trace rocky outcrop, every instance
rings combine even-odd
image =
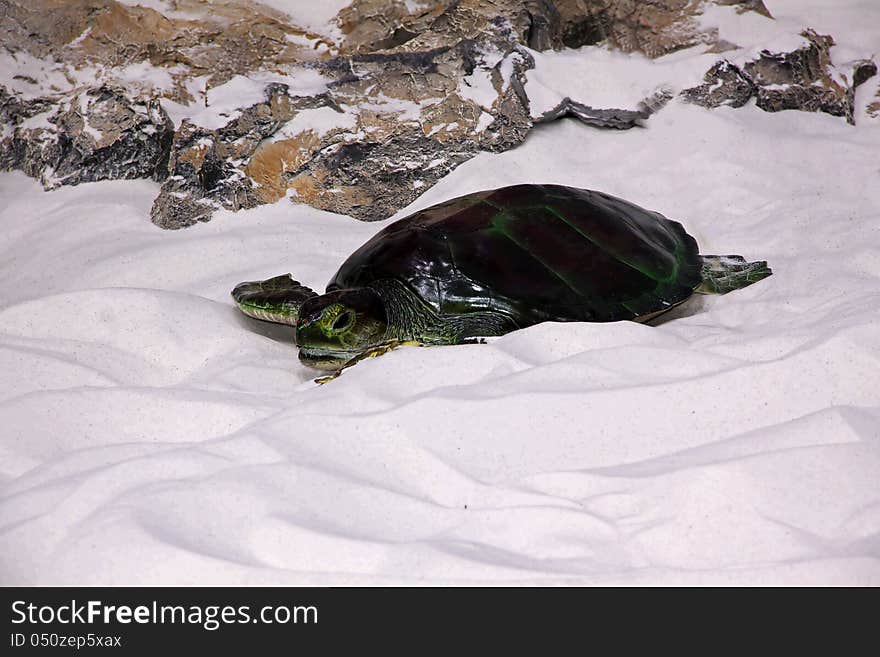
[[[849,123],[854,123],[854,92],[857,87],[877,73],[876,63],[866,60],[852,63],[844,68],[833,66],[830,54],[834,41],[832,37],[808,30],[802,33],[804,41],[802,46],[789,52],[781,53],[765,50],[755,59],[739,67],[728,61],[720,61],[708,71],[702,85],[684,91],[683,95],[687,100],[708,107],[717,107],[721,105],[741,106],[754,97],[759,108],[772,112],[793,109],[814,112],[822,112],[846,118]]]
[[[713,46],[719,44],[717,31],[701,27],[698,17],[707,4],[732,5],[740,11],[753,11],[770,16],[762,0],[652,0],[648,2],[632,0],[534,0],[482,2],[444,0],[416,3],[399,0],[356,0],[339,14],[339,24],[345,36],[342,46],[344,52],[367,52],[398,47],[420,37],[440,38],[439,43],[452,32],[478,24],[467,18],[463,8],[482,6],[499,15],[505,15],[518,5],[521,11],[511,24],[522,44],[539,51],[604,43],[625,52],[641,52],[652,58],[701,43]]]
[[[317,35],[290,24],[284,14],[249,0],[227,0],[207,5],[201,0],[156,0],[139,4],[114,0],[0,0],[0,33],[3,45],[9,52],[24,52],[36,57],[65,63],[72,71],[97,66],[107,69],[119,69],[145,63],[161,68],[171,82],[172,89],[145,89],[186,103],[194,100],[187,88],[188,81],[205,75],[208,88],[219,86],[236,75],[256,70],[267,65],[279,66],[311,59],[328,50],[330,44]],[[118,77],[112,70],[104,72],[109,78]],[[168,8],[163,14],[153,7]]]
[[[727,105],[736,108],[744,105],[755,95],[755,84],[743,72],[740,68],[725,59],[715,64],[705,75],[703,84],[683,91],[682,96],[690,102],[709,108],[716,108],[723,105]]]
[[[47,190],[60,186],[109,179],[151,178],[155,180],[164,180],[174,131],[170,120],[156,99],[131,98],[121,89],[101,86],[87,89],[69,95],[21,100],[0,87],[0,118],[5,126],[0,155],[0,169],[19,169],[40,180]]]
[[[267,99],[243,111],[240,118],[212,131],[204,130],[184,121],[173,143],[169,176],[153,208],[153,221],[164,227],[181,227],[209,217],[214,208],[238,209],[289,197],[312,206],[366,220],[383,219],[407,205],[447,173],[482,150],[501,151],[519,145],[533,125],[525,89],[525,73],[535,63],[523,45],[537,20],[552,25],[551,3],[469,1],[433,3],[424,10],[414,3],[360,0],[340,12],[339,23],[344,36],[333,53],[290,71],[290,78],[308,72],[319,74],[327,89],[315,105],[281,84],[268,91]],[[596,127],[630,128],[649,116],[662,102],[633,108],[592,108],[573,100],[537,120],[544,121],[570,114]],[[251,116],[270,117],[255,127]]]
[[[535,63],[525,46],[543,49],[589,42],[579,12],[609,27],[608,35],[620,35],[622,26],[648,20],[644,12],[602,1],[575,2],[540,0],[452,0],[423,3],[394,0],[354,0],[337,18],[339,34],[315,34],[291,24],[287,16],[246,0],[229,0],[206,9],[198,0],[179,0],[142,6],[108,0],[5,0],[0,27],[15,66],[36,68],[42,78],[23,76],[3,92],[2,166],[38,176],[46,187],[108,178],[149,177],[164,181],[151,213],[154,223],[172,229],[208,219],[218,207],[235,210],[290,197],[313,206],[367,220],[382,219],[406,205],[458,165],[482,150],[502,151],[519,145],[533,125],[524,75]],[[537,120],[573,116],[598,127],[631,128],[651,113],[644,108],[593,107],[574,97]],[[657,2],[670,17],[693,3]]]
[[[532,125],[523,88],[523,73],[533,62],[527,52],[521,50],[508,21],[472,16],[482,5],[462,3],[455,9],[463,15],[451,23],[481,25],[480,34],[467,30],[454,36],[425,35],[426,44],[413,38],[396,50],[329,57],[287,71],[291,84],[277,83],[266,87],[267,99],[241,111],[241,116],[213,130],[199,129],[185,119],[172,146],[170,174],[154,206],[153,221],[165,227],[180,227],[208,217],[213,206],[234,209],[277,200],[286,195],[312,206],[369,220],[383,219],[406,205],[459,164],[482,150],[505,150],[520,143]],[[318,76],[323,92],[299,96],[291,85],[305,76]]]
[[[114,0],[0,0],[0,68],[17,72],[0,80],[0,167],[22,169],[47,187],[112,178],[148,177],[163,182],[151,214],[156,225],[175,229],[209,219],[216,209],[238,210],[286,198],[366,220],[383,219],[405,206],[453,169],[481,151],[504,151],[520,144],[534,124],[571,116],[598,128],[626,129],[640,124],[669,100],[673,92],[663,89],[631,107],[605,107],[574,95],[531,107],[526,82],[539,51],[602,43],[620,50],[655,57],[698,44],[717,53],[736,47],[702,24],[699,16],[710,4],[733,5],[738,11],[768,14],[761,0],[477,0],[353,0],[326,29],[299,27],[287,15],[252,0],[228,0],[208,6],[201,0],[154,0],[144,5]],[[708,106],[741,105],[754,96],[765,110],[797,108],[832,112],[852,119],[852,91],[871,70],[867,62],[842,77],[830,65],[830,38],[808,33],[804,47],[788,54],[765,53],[742,67],[723,60],[707,73],[705,84],[683,92],[687,99]]]
[[[685,48],[701,44],[720,49],[732,46],[721,44],[717,30],[704,28],[698,18],[708,4],[735,6],[738,11],[752,11],[770,16],[761,0],[652,0],[648,2],[632,0],[556,0],[552,2],[533,2],[533,7],[547,8],[534,14],[539,17],[527,38],[532,48],[539,49],[566,47],[574,48],[601,43],[607,44],[624,52],[639,52],[654,58]]]

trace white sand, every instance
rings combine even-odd
[[[409,210],[478,189],[526,181],[557,182],[608,191],[682,221],[707,253],[737,253],[771,262],[774,277],[724,297],[696,298],[656,328],[634,324],[545,324],[481,345],[401,350],[355,367],[324,387],[298,362],[288,331],[241,317],[227,294],[238,281],[288,272],[320,290],[346,255],[380,228],[284,201],[177,232],[162,232],[147,220],[157,185],[146,182],[98,183],[46,193],[20,173],[0,178],[0,584],[565,583],[697,583],[880,584],[880,120],[849,127],[842,118],[794,112],[769,114],[754,108],[707,110],[674,101],[639,130],[602,132],[568,120],[537,129],[521,148],[499,155],[481,154],[429,191]],[[841,48],[852,25],[856,50],[870,19],[880,36],[880,9],[852,1],[863,13],[846,24],[829,13]],[[856,98],[862,108],[875,87],[868,84]]]

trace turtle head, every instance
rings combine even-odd
[[[384,304],[381,298],[373,289],[365,288],[336,290],[308,299],[301,307],[296,329],[296,343],[300,350],[300,360],[308,366],[320,369],[336,369],[365,350],[382,342],[386,338],[387,318]]]

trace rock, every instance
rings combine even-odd
[[[277,200],[286,195],[319,208],[348,214],[364,220],[384,219],[406,205],[459,164],[482,150],[504,150],[520,143],[532,125],[522,88],[524,67],[532,61],[528,55],[514,52],[515,42],[508,43],[508,53],[494,49],[490,39],[478,45],[467,38],[452,46],[425,51],[363,54],[331,58],[299,71],[319,73],[328,88],[321,96],[292,97],[284,84],[267,86],[267,100],[242,110],[239,117],[216,130],[205,130],[184,119],[172,146],[170,173],[153,208],[153,221],[164,227],[178,228],[209,217],[214,208],[238,209]]]
[[[704,75],[704,84],[683,91],[682,95],[687,101],[709,108],[714,108],[725,105],[737,108],[747,103],[755,95],[755,85],[737,66],[726,60],[720,60]]]
[[[112,179],[151,178],[159,181],[166,176],[169,151],[174,132],[172,124],[158,101],[128,97],[122,89],[100,86],[57,97],[43,97],[27,100],[18,99],[0,86],[0,116],[6,126],[0,143],[0,167],[7,169],[17,168],[39,179],[47,190],[61,185]]]
[[[530,6],[547,8],[534,14],[539,18],[529,39],[530,47],[537,49],[568,47],[573,48],[601,43],[605,43],[624,52],[641,52],[653,59],[681,49],[700,44],[717,46],[719,37],[716,31],[702,27],[698,19],[708,1],[700,0],[555,0],[531,2]],[[741,11],[753,11],[770,16],[762,0],[714,0],[714,4],[735,6]]]
[[[362,54],[397,48],[430,30],[433,23],[440,17],[446,14],[454,4],[453,0],[436,0],[424,3],[407,2],[400,0],[355,0],[337,14],[337,23],[344,36],[340,49],[344,54]]]
[[[176,0],[138,5],[109,0],[1,0],[0,28],[5,48],[0,57],[17,74],[0,79],[0,167],[21,169],[51,187],[107,178],[149,177],[163,182],[150,216],[162,228],[180,228],[209,219],[216,209],[238,210],[286,198],[365,220],[384,219],[411,202],[458,165],[482,151],[503,151],[520,145],[534,124],[572,116],[594,127],[624,129],[640,124],[667,101],[671,94],[662,91],[636,107],[599,107],[588,98],[569,97],[546,111],[543,105],[531,114],[525,73],[536,66],[533,52],[600,43],[653,57],[701,43],[715,53],[735,47],[701,24],[699,16],[711,2],[769,15],[761,0],[511,0],[353,0],[321,34],[293,24],[286,14],[250,0],[228,0],[208,6],[201,0]],[[830,38],[810,33],[803,49],[781,54],[766,53],[741,68],[725,60],[706,73],[705,84],[683,92],[687,99],[708,106],[741,105],[754,96],[765,109],[799,108],[852,114],[852,91],[872,70],[864,61],[845,79],[830,68]]]
[[[663,90],[642,102],[637,110],[609,109],[597,109],[572,100],[567,97],[556,107],[543,113],[535,122],[540,123],[551,121],[566,116],[572,116],[587,124],[595,127],[621,129],[628,129],[639,125],[651,115],[663,107],[672,98],[672,94],[667,90]]]
[[[199,0],[175,0],[173,12],[161,13],[162,4],[128,6],[112,0],[84,0],[74,3],[57,0],[7,0],[9,10],[0,17],[0,26],[12,51],[51,61],[57,94],[31,98],[25,82],[8,91],[7,148],[0,163],[41,177],[47,187],[107,177],[151,177],[165,180],[150,214],[157,225],[175,229],[208,219],[217,208],[236,210],[291,197],[300,202],[367,220],[383,219],[408,204],[455,167],[482,150],[503,151],[520,144],[532,126],[524,74],[535,62],[524,46],[559,47],[571,42],[559,22],[571,6],[560,12],[547,0],[464,0],[417,3],[394,0],[356,0],[338,14],[339,39],[310,33],[270,9],[241,0],[228,0],[206,12]],[[648,116],[641,108],[594,108],[572,99],[540,121],[571,114],[594,126],[625,128]],[[71,109],[71,98],[104,99],[86,103],[82,117]],[[88,141],[99,123],[105,130],[100,144]],[[48,86],[51,76],[40,63],[41,79],[32,86]],[[82,79],[86,71],[101,71],[93,85]],[[176,129],[171,129],[163,107],[173,112]],[[108,126],[115,121],[121,128],[117,135]],[[253,86],[237,92],[243,80]],[[237,105],[224,107],[230,95]]]
[[[301,110],[320,107],[332,104],[327,95],[309,96],[290,96],[288,87],[282,84],[274,83],[266,85],[264,101],[246,108],[219,129],[209,129],[195,124],[190,120],[184,119],[171,144],[168,168],[169,173],[152,208],[151,215],[153,222],[164,228],[182,228],[210,218],[214,210],[222,208],[234,211],[277,200],[282,195],[268,196],[261,193],[262,186],[246,175],[246,167],[264,140],[275,133]]]
[[[831,64],[830,49],[834,44],[833,38],[808,30],[802,33],[808,44],[789,53],[774,53],[764,50],[758,59],[745,65],[744,71],[755,84],[757,105],[763,109],[772,112],[790,109],[815,112],[819,111],[846,118],[848,122],[853,123],[853,97],[857,76],[860,83],[867,79],[868,68],[861,63],[848,75],[842,74]]]
[[[855,93],[857,88],[878,74],[878,67],[876,63],[870,60],[861,60],[854,63],[852,67],[852,82],[849,86],[847,92],[847,102],[848,112],[847,119],[850,124],[855,124],[854,114],[855,110]],[[869,105],[866,109],[869,116],[872,118],[878,114],[872,114],[872,105]],[[880,103],[876,103],[875,111],[880,114]],[[880,91],[878,91],[878,97],[880,97]]]
[[[626,52],[642,52],[651,58],[701,43],[715,44],[719,35],[701,27],[697,18],[708,0],[654,0],[647,2],[632,0],[521,0],[517,2],[475,2],[468,0],[438,0],[428,3],[416,3],[397,0],[356,0],[339,13],[339,25],[346,37],[341,47],[343,52],[368,52],[397,47],[426,34],[448,37],[451,31],[462,32],[480,23],[470,17],[506,16],[522,44],[539,51],[604,43]],[[755,11],[769,17],[769,13],[761,0],[709,0],[715,4],[736,6],[741,11]]]
[[[285,23],[283,14],[245,0],[228,0],[206,10],[201,0],[174,0],[173,7],[179,11],[170,19],[151,7],[125,5],[113,0],[1,0],[0,27],[5,50],[0,53],[9,69],[22,71],[0,86],[0,118],[4,124],[0,139],[0,168],[21,170],[40,179],[46,188],[103,179],[149,177],[161,181],[167,172],[176,131],[163,106],[168,102],[197,108],[212,87],[221,86],[237,74],[248,73],[263,66],[314,59],[319,52],[329,50],[319,37]],[[202,194],[189,200],[199,207]]]
[[[123,4],[114,0],[3,0],[0,15],[0,29],[6,49],[62,62],[74,70],[93,65],[116,69],[144,63],[163,68],[175,87],[167,96],[187,103],[193,99],[187,90],[187,81],[205,75],[207,86],[219,86],[236,75],[256,70],[265,65],[275,66],[312,59],[322,52],[328,52],[330,44],[320,36],[289,24],[285,15],[264,5],[246,0],[229,0],[206,7],[203,0],[176,0],[168,3],[168,17],[152,7],[162,7],[161,3]],[[118,70],[108,72],[113,77]]]
[[[507,41],[504,26],[479,43],[465,37],[450,47],[358,54],[316,62],[315,69],[328,79],[328,95],[339,112],[335,117],[326,113],[317,123],[329,126],[321,133],[312,127],[317,121],[303,121],[303,129],[295,128],[296,120],[261,145],[246,166],[247,175],[258,183],[257,194],[267,202],[287,195],[318,208],[348,214],[363,220],[382,220],[407,205],[454,168],[481,150],[505,150],[522,142],[532,125],[523,88],[525,69],[534,64],[527,53],[518,51],[516,41]]]
[[[873,118],[880,119],[880,89],[879,89],[875,96],[875,100],[867,105],[866,111],[869,117]]]
[[[770,113],[790,109],[814,112],[823,112],[843,117],[850,123],[854,124],[854,92],[858,86],[877,73],[877,67],[872,61],[864,60],[853,63],[844,72],[832,64],[830,50],[834,43],[833,37],[817,34],[813,29],[802,32],[804,45],[785,54],[763,50],[756,59],[747,62],[740,68],[727,61],[718,62],[705,76],[705,84],[686,90],[681,94],[689,101],[711,108],[726,104],[737,108],[755,96],[758,107]]]
[[[268,133],[253,152],[216,153],[216,137],[187,132],[174,143],[170,176],[153,210],[153,221],[165,227],[178,227],[209,217],[212,207],[235,209],[287,196],[321,209],[348,214],[363,220],[382,220],[410,203],[443,176],[481,150],[502,151],[519,145],[533,125],[525,88],[525,73],[535,62],[522,43],[535,43],[537,26],[545,26],[546,45],[564,45],[563,32],[551,30],[560,20],[553,3],[464,0],[426,5],[378,0],[357,0],[338,14],[343,37],[337,54],[312,63],[313,69],[329,79],[327,93],[338,110],[337,125],[322,133],[310,127],[294,128],[298,111],[287,126]],[[572,98],[539,118],[538,123],[572,115],[593,126],[623,129],[639,124],[668,99],[667,95],[636,108],[594,108]],[[205,189],[191,162],[206,162],[217,174],[209,177],[213,189]],[[230,125],[223,130],[250,145],[254,141]]]

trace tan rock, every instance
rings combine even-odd
[[[293,138],[262,143],[250,158],[245,168],[245,173],[255,184],[255,194],[263,203],[272,203],[285,196],[289,189],[297,189],[293,180],[299,180],[299,185],[304,185],[305,179],[311,177],[313,184],[317,185],[316,176],[295,176],[314,156],[323,143],[322,135],[314,130],[305,130]]]

